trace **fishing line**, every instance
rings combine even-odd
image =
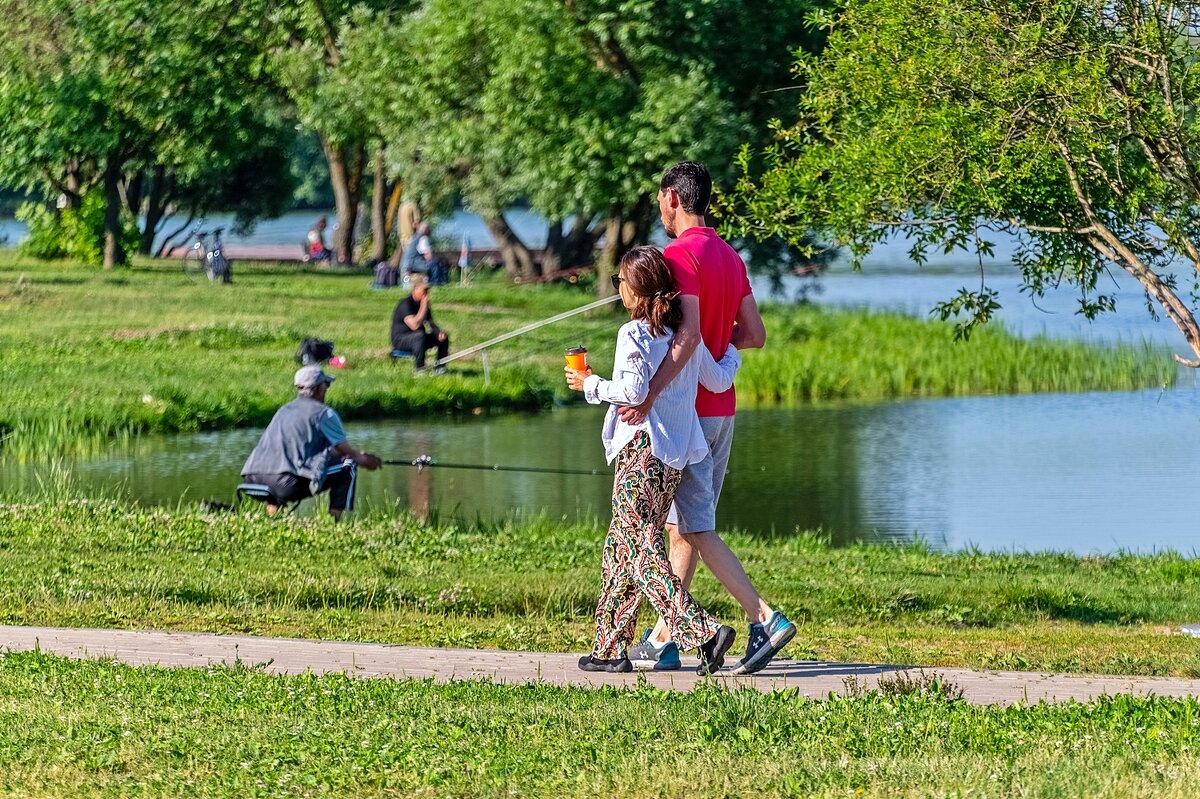
[[[495,471],[526,472],[552,474],[588,475],[595,476],[601,475],[609,476],[613,473],[607,469],[579,470],[542,467],[532,467],[478,464],[447,463],[433,460],[428,454],[423,454],[410,461],[400,460],[383,460],[384,465],[394,465],[415,467],[420,471],[428,467]]]

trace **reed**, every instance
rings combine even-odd
[[[762,404],[1045,392],[1076,392],[1096,390],[1124,390],[1173,384],[1177,370],[1168,356],[1147,346],[1100,347],[1042,337],[1023,339],[1010,335],[998,323],[975,333],[968,342],[955,341],[951,324],[891,314],[868,314],[858,311],[821,309],[813,306],[767,308],[768,347],[746,358],[737,380],[738,399]]]
[[[292,357],[300,340],[311,335],[333,340],[350,364],[330,395],[331,402],[347,419],[528,410],[579,399],[563,386],[561,353],[565,347],[584,342],[602,371],[610,360],[615,329],[625,317],[618,311],[602,311],[545,328],[492,350],[487,384],[478,359],[454,364],[450,377],[416,378],[409,363],[389,359],[388,330],[399,291],[371,291],[367,274],[288,265],[235,265],[234,285],[190,284],[172,263],[150,262],[108,274],[79,266],[16,261],[11,254],[0,254],[0,439],[4,457],[28,458],[85,454],[140,434],[197,431],[263,424],[291,394]],[[1003,392],[1120,389],[1169,383],[1175,376],[1167,356],[1139,348],[1100,349],[1043,340],[1023,341],[997,330],[980,333],[969,343],[954,343],[947,325],[864,312],[764,306],[769,340],[766,351],[748,353],[738,383],[740,397],[759,404]],[[443,286],[434,290],[434,312],[458,349],[588,302],[592,298],[575,286],[515,286],[484,278],[471,287]]]

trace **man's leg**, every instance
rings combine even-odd
[[[670,559],[685,587],[690,588],[698,556],[703,559],[712,573],[742,607],[751,623],[762,623],[770,617],[772,610],[754,588],[739,560],[715,531],[715,513],[727,468],[733,433],[734,417],[701,417],[701,423],[710,452],[704,460],[686,467],[669,520],[676,523],[675,530],[669,527],[671,548]],[[660,642],[667,640],[667,632],[661,618],[652,635],[653,640]]]
[[[690,542],[708,568],[719,581],[741,606],[751,623],[764,623],[771,615],[773,610],[760,596],[748,577],[739,559],[715,531],[687,534]]]
[[[329,506],[329,512],[335,521],[340,520],[344,511],[353,509],[356,484],[356,466],[354,460],[350,458],[345,459],[327,469],[320,491],[330,491]]]
[[[423,331],[419,330],[400,336],[401,348],[412,352],[414,359],[414,369],[419,370],[424,368],[426,360],[426,344],[427,334]]]
[[[274,516],[282,506],[292,502],[298,502],[312,496],[310,481],[295,474],[285,473],[277,474],[252,474],[242,475],[245,482],[257,483],[267,486],[269,493],[269,498],[266,503],[266,509],[269,516]]]

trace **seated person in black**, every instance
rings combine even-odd
[[[284,504],[305,499],[323,491],[330,491],[329,513],[336,520],[353,507],[356,466],[372,470],[382,467],[381,458],[371,453],[358,451],[349,444],[339,415],[324,403],[327,387],[335,378],[324,373],[320,365],[309,365],[297,370],[294,380],[297,397],[279,409],[242,468],[243,481],[265,485],[268,490],[267,511],[272,515]]]
[[[412,275],[411,280],[411,294],[399,302],[394,311],[391,328],[391,342],[393,350],[410,351],[414,357],[416,371],[421,372],[425,368],[426,350],[436,347],[438,362],[448,356],[449,348],[449,338],[435,323],[429,301],[429,289],[421,275]],[[440,365],[436,368],[440,373],[446,370]]]

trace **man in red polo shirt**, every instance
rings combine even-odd
[[[639,423],[664,387],[676,376],[701,343],[717,358],[732,342],[738,349],[761,348],[765,342],[765,331],[742,258],[706,223],[705,216],[711,194],[711,178],[702,163],[682,162],[668,169],[661,178],[658,199],[663,227],[673,240],[663,252],[675,278],[684,314],[670,352],[653,378],[647,399],[642,405],[623,409],[621,415],[626,422]],[[733,434],[736,399],[734,389],[715,395],[700,385],[695,406],[710,450],[705,460],[685,467],[668,522],[671,566],[686,588],[690,586],[699,557],[747,613],[750,624],[746,653],[734,673],[753,673],[763,669],[796,632],[795,625],[764,601],[747,576],[741,562],[716,532],[715,513],[726,471]],[[680,667],[677,647],[668,639],[666,626],[662,620],[628,654],[635,668],[664,670]]]

